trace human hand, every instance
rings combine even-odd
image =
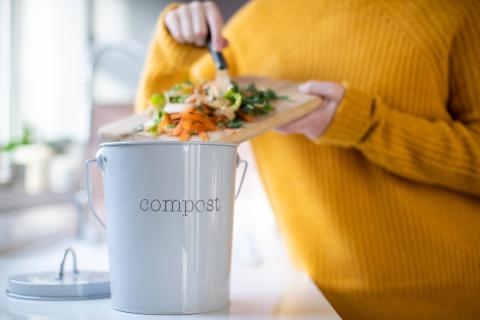
[[[187,4],[182,4],[173,10],[167,13],[165,17],[165,24],[171,35],[178,43],[187,44],[192,44],[201,47],[206,46],[208,30],[210,30],[212,47],[218,51],[223,49],[228,45],[228,41],[222,36],[223,22],[223,17],[217,5],[211,1],[202,2],[198,1],[194,1]]]
[[[302,134],[312,140],[319,138],[326,130],[332,121],[338,106],[341,102],[344,95],[345,89],[342,85],[332,82],[309,81],[299,85],[299,90],[304,93],[316,95],[322,98],[323,100],[316,110],[299,119],[293,121],[275,130],[283,134],[290,134],[297,133]]]

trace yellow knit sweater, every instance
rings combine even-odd
[[[480,319],[480,6],[478,1],[384,0],[260,0],[250,2],[232,18],[224,33],[230,42],[226,55],[234,75],[251,74],[299,81],[314,79],[348,83],[346,94],[326,134],[314,143],[299,135],[284,137],[272,132],[255,139],[253,145],[263,181],[292,255],[310,275],[340,315],[346,319]],[[160,19],[138,95],[137,110],[144,109],[146,97],[188,77],[196,80],[211,78],[214,70],[213,63],[205,50],[175,43],[163,25],[163,14]]]

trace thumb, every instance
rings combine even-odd
[[[336,83],[332,82],[327,82],[315,81],[311,80],[304,83],[299,86],[299,90],[304,93],[316,95],[332,100],[337,101],[342,98],[344,92],[344,88],[340,85]]]

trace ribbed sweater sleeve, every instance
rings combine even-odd
[[[480,20],[467,16],[455,36],[451,47],[450,66],[450,94],[448,108],[452,120],[444,121],[422,117],[399,111],[390,107],[379,97],[373,96],[347,86],[346,94],[336,113],[334,120],[324,135],[317,141],[321,143],[334,144],[358,149],[371,161],[387,170],[403,177],[428,184],[440,186],[473,195],[480,195],[480,65],[478,61],[480,54]]]

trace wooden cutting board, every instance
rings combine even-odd
[[[245,123],[243,128],[236,129],[227,129],[210,132],[208,132],[209,140],[213,142],[220,142],[241,143],[274,128],[284,125],[309,113],[319,106],[322,100],[318,97],[301,93],[298,90],[298,83],[289,81],[251,76],[244,76],[233,79],[242,87],[253,83],[260,89],[265,89],[269,88],[273,90],[280,96],[288,96],[289,98],[272,101],[274,111],[264,115],[256,117],[254,122]],[[148,140],[178,141],[178,138],[165,135],[154,137],[144,132],[135,132],[136,128],[147,121],[148,117],[145,113],[141,113],[127,117],[106,125],[100,128],[98,133],[102,141]],[[190,141],[198,141],[201,139],[197,136],[192,136]]]

